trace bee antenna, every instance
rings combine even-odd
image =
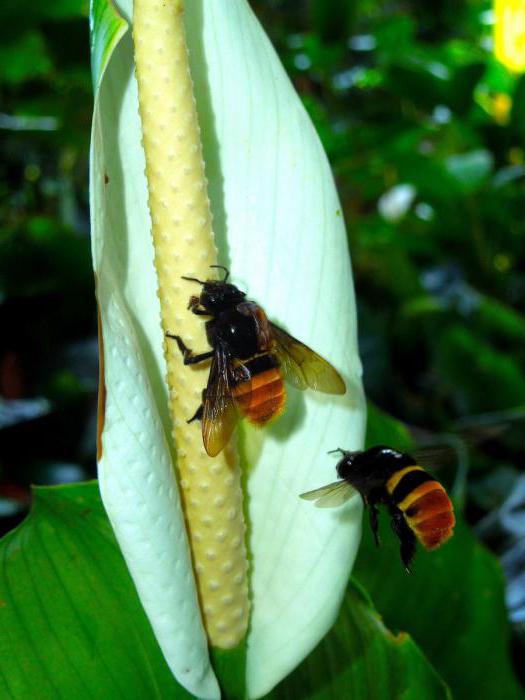
[[[181,278],[188,281],[192,281],[204,286],[205,283],[198,279],[193,277],[181,276]]]
[[[210,265],[210,268],[222,269],[225,273],[225,275],[222,281],[222,282],[226,282],[229,278],[230,272],[225,266],[219,265]]]
[[[345,450],[344,450],[341,448],[337,448],[335,449],[330,451],[329,450],[327,454],[341,453],[342,455],[346,454]]]

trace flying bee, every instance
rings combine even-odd
[[[212,350],[196,354],[186,346],[179,335],[166,334],[175,340],[183,356],[185,365],[197,364],[211,359],[210,372],[202,403],[189,421],[201,420],[204,447],[210,456],[216,456],[227,443],[240,416],[244,416],[253,424],[263,426],[281,414],[284,408],[286,395],[283,378],[299,389],[311,388],[328,394],[344,394],[346,390],[344,382],[336,370],[325,360],[308,347],[269,321],[261,307],[254,302],[246,299],[246,295],[234,285],[228,282],[229,271],[221,266],[211,266],[222,268],[226,272],[223,280],[200,280],[188,277],[182,278],[202,285],[200,296],[191,296],[188,307],[195,315],[210,317],[205,324],[207,338]]]
[[[400,556],[408,572],[415,553],[417,540],[428,550],[434,550],[452,537],[455,519],[452,503],[443,486],[422,467],[418,465],[416,459],[408,454],[402,453],[385,446],[376,446],[364,451],[351,452],[338,449],[342,456],[336,467],[340,480],[315,490],[301,494],[301,498],[316,501],[316,507],[334,507],[342,504],[358,491],[369,510],[370,524],[377,545],[379,545],[378,526],[378,506],[383,505],[388,508],[391,518],[393,531],[400,540]]]

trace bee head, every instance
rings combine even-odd
[[[246,295],[234,285],[227,282],[229,275],[229,271],[225,267],[217,265],[212,265],[211,268],[219,268],[224,270],[226,276],[221,280],[207,280],[204,282],[198,279],[190,277],[183,277],[183,279],[201,284],[203,288],[199,297],[199,305],[213,313],[227,308],[237,304],[243,301]]]
[[[219,311],[242,302],[246,295],[234,285],[223,281],[208,280],[204,283],[200,298],[200,304],[206,309],[213,312]]]
[[[412,456],[399,452],[387,446],[379,445],[363,451],[356,451],[352,452],[341,450],[337,450],[342,455],[336,467],[339,477],[345,479],[358,488],[365,478],[369,484],[372,474],[380,480],[394,470],[417,463]]]
[[[361,451],[347,451],[340,449],[331,452],[340,452],[341,458],[337,464],[336,468],[339,477],[350,481],[361,472],[361,467],[354,464],[357,457],[364,453]]]

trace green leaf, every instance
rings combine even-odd
[[[368,402],[368,422],[365,446],[368,448],[373,446],[382,444],[391,446],[399,450],[409,450],[412,446],[412,439],[408,430],[404,424],[396,420],[372,404]]]
[[[5,698],[29,698],[54,700],[61,698],[125,697],[129,700],[184,698],[193,697],[173,679],[142,608],[102,506],[96,482],[36,489],[34,506],[28,518],[0,542],[0,556],[3,565],[0,577],[0,697]],[[335,627],[295,672],[267,697],[276,700],[286,697],[316,698],[369,697],[388,700],[393,696],[416,700],[424,694],[429,700],[447,698],[446,688],[412,640],[406,634],[394,635],[384,626],[363,592],[354,583],[348,590]],[[231,685],[239,685],[239,691],[226,697],[242,697],[242,679],[237,677]],[[218,668],[222,664],[220,652],[213,657]],[[240,647],[235,653],[244,656],[244,650]]]
[[[265,700],[283,700],[287,698],[300,698],[304,700],[339,700],[343,698],[386,700],[401,698],[405,700],[444,700],[450,697],[446,686],[407,633],[392,634],[385,625],[360,587],[354,581],[348,588],[337,622],[330,632],[307,659],[269,695],[265,696]]]
[[[517,684],[511,666],[508,651],[509,631],[504,601],[503,576],[497,562],[477,541],[459,516],[453,538],[438,551],[427,553],[419,548],[411,576],[405,572],[399,558],[399,547],[392,534],[385,515],[382,520],[382,545],[378,550],[367,527],[354,572],[358,581],[367,587],[387,625],[393,629],[408,631],[449,685],[456,700],[491,700],[496,697],[512,700],[524,697]]]
[[[96,698],[160,699],[192,697],[175,681],[162,655],[143,610],[102,506],[96,482],[68,486],[34,489],[35,501],[30,515],[19,527],[1,540],[0,611],[0,697],[22,699]]]
[[[117,12],[113,3],[106,0],[92,0],[90,11],[91,49],[91,63],[94,89],[98,87],[104,71],[115,48],[128,29],[127,23]]]

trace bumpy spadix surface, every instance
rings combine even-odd
[[[163,357],[157,353],[163,342],[156,275],[152,275],[154,256],[148,211],[144,209],[145,161],[140,142],[141,135],[135,81],[131,82],[130,45],[127,36],[114,53],[101,79],[107,52],[94,50],[94,76],[98,83],[93,125],[91,188],[93,223],[93,251],[103,343],[104,375],[106,390],[105,419],[100,440],[99,479],[102,498],[145,609],[167,661],[178,681],[199,697],[218,698],[220,693],[209,659],[186,532],[170,452],[169,436],[172,428],[164,379],[166,372]],[[187,143],[192,137],[187,134],[183,144],[190,152],[193,178],[181,170],[169,181],[191,180],[180,187],[183,206],[190,197],[193,183],[199,180],[199,154]],[[178,317],[177,303],[183,311],[182,290],[177,300],[166,299],[164,321],[177,325]],[[116,38],[122,34],[122,26],[106,6],[105,36]],[[201,235],[205,256],[211,259],[214,253],[209,229]],[[165,235],[174,235],[164,223],[161,202],[157,232],[162,244]],[[188,389],[179,411],[188,410],[186,403],[200,399],[198,390]],[[179,258],[186,245],[181,241],[180,249],[168,250],[169,258],[161,264],[161,276],[175,253]],[[105,18],[96,12],[94,7],[95,37],[102,32],[96,22]],[[206,202],[200,203],[199,217],[206,218]],[[199,454],[190,467],[194,469],[206,458]],[[185,106],[191,120],[191,91]],[[202,481],[210,465],[200,464]],[[166,280],[162,280],[160,295],[166,297]],[[180,285],[180,270],[174,272],[175,283]],[[178,452],[184,455],[189,451],[183,444]],[[173,328],[181,333],[188,328]],[[138,199],[141,207],[133,207]],[[183,212],[177,215],[184,222]],[[201,499],[192,494],[192,501]]]
[[[134,0],[133,31],[135,64],[146,167],[162,326],[165,333],[179,334],[197,354],[209,349],[202,319],[188,311],[188,298],[195,290],[195,283],[181,278],[189,273],[205,280],[211,273],[210,265],[216,264],[216,250],[212,231],[197,117],[189,68],[181,1]],[[201,366],[185,368],[176,342],[167,338],[164,343],[174,440],[188,532],[205,627],[211,646],[226,649],[236,647],[245,636],[248,623],[247,565],[239,467],[233,443],[212,459],[205,453],[198,422],[186,423],[201,402],[209,369]]]
[[[297,495],[335,479],[335,458],[325,452],[339,446],[354,450],[362,446],[364,423],[351,271],[341,211],[328,165],[316,135],[273,50],[245,0],[187,0],[185,20],[220,262],[231,267],[233,280],[262,305],[270,317],[330,360],[345,378],[349,393],[341,398],[289,391],[287,414],[264,431],[242,429],[240,447],[247,488],[248,544],[251,558],[252,620],[248,635],[247,681],[250,698],[264,694],[297,665],[332,625],[359,543],[361,510],[357,500],[335,512],[317,510]],[[144,605],[169,664],[178,679],[197,695],[210,697],[214,693],[184,530],[165,436],[170,428],[152,244],[144,233],[150,226],[130,36],[123,37],[111,56],[99,94],[100,120],[94,124],[95,162],[111,162],[113,191],[103,187],[103,173],[94,169],[94,219],[95,257],[108,365],[115,345],[119,362],[107,367],[108,399],[102,485],[105,501],[114,503],[112,519]],[[126,460],[138,455],[140,463],[130,475]],[[120,10],[130,18],[130,4],[120,3]],[[184,675],[190,655],[192,676]],[[143,438],[131,438],[129,430],[139,432]],[[142,479],[148,476],[153,483],[146,488]]]

